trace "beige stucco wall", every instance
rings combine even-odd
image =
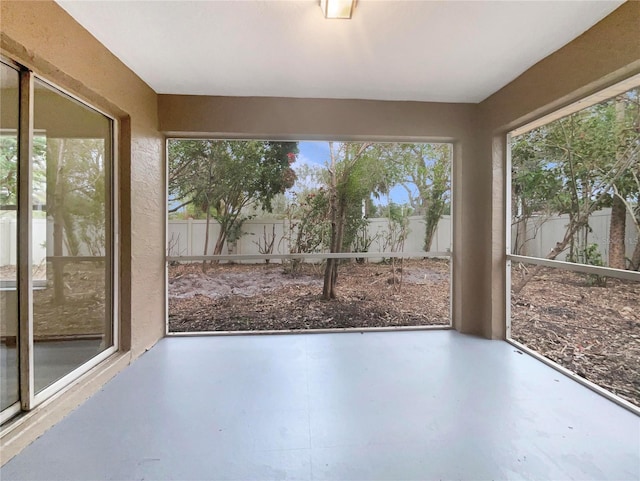
[[[155,92],[106,49],[54,2],[4,1],[0,2],[0,48],[3,55],[22,64],[48,80],[117,119],[120,140],[117,166],[119,181],[121,263],[118,279],[121,291],[121,344],[124,353],[111,362],[98,368],[63,396],[59,396],[31,414],[21,427],[2,436],[2,463],[6,462],[14,454],[99,388],[102,383],[164,335],[164,156],[163,137],[157,130],[157,100]]]

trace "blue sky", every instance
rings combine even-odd
[[[330,159],[328,142],[324,141],[303,141],[298,143],[299,151],[298,157],[296,161],[293,165],[294,170],[301,165],[307,164],[312,166],[317,165],[323,168]],[[399,204],[408,203],[408,195],[405,189],[401,186],[397,186],[391,190],[390,195],[392,201]],[[380,206],[388,203],[387,199],[385,195],[383,198],[373,201]]]

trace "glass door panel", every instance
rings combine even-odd
[[[17,202],[18,130],[19,92],[19,75],[18,71],[0,62],[0,233],[0,411],[19,401],[18,333],[17,259]]]
[[[111,278],[110,216],[111,120],[43,83],[36,80],[34,88],[33,196],[34,207],[32,224],[34,349],[34,381],[36,394],[112,345]]]

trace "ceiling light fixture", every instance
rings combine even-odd
[[[352,16],[354,8],[355,8],[356,0],[320,0],[320,6],[326,19],[350,19]]]

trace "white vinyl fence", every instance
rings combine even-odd
[[[35,218],[31,220],[33,225],[32,234],[32,261],[34,265],[39,265],[45,263],[47,256],[53,256],[53,222],[44,218]],[[5,212],[0,218],[0,266],[17,265],[17,220],[15,214],[9,215]],[[91,251],[86,244],[79,240],[79,256],[92,256]],[[63,245],[62,256],[69,256],[69,251],[66,245]]]
[[[518,254],[527,256],[545,258],[560,240],[562,240],[570,220],[568,214],[548,217],[538,216],[528,220],[524,237],[518,238],[517,226],[512,224],[512,253],[516,253],[516,241],[520,248]],[[611,209],[607,208],[594,212],[589,219],[589,224],[591,231],[588,235],[588,244],[597,244],[597,251],[602,257],[604,263],[608,264],[609,244],[609,231],[611,215]],[[625,241],[626,258],[631,258],[634,249],[638,241],[638,235],[631,215],[627,213]],[[562,261],[567,261],[568,249],[556,258]]]
[[[15,213],[6,214],[0,218],[0,266],[17,265],[17,221]],[[46,250],[47,242],[47,219],[33,219],[32,246],[33,244],[33,265],[39,265],[45,261],[47,254]]]
[[[289,243],[286,237],[290,227],[286,220],[268,219],[252,219],[243,223],[243,235],[234,246],[226,245],[223,254],[260,254],[258,243],[264,243],[263,237],[265,232],[269,238],[275,230],[274,254],[289,254]],[[555,244],[563,238],[568,222],[568,216],[564,215],[545,218],[536,216],[528,221],[525,239],[525,249],[521,254],[536,257],[545,257]],[[203,255],[206,220],[171,220],[168,225],[167,240],[167,255],[173,256]],[[15,215],[3,215],[0,219],[0,266],[16,265],[16,222]],[[589,243],[598,244],[598,251],[605,262],[608,258],[608,244],[610,217],[610,209],[604,209],[594,213],[590,218],[589,226],[593,229],[589,236]],[[52,246],[52,239],[47,237],[47,219],[34,219],[33,240],[33,263],[39,264],[45,261],[47,254],[47,245]],[[389,221],[385,218],[374,218],[369,221],[368,234],[373,240],[368,252],[390,252],[384,241],[389,231]],[[409,217],[409,233],[403,248],[404,252],[419,252],[423,250],[424,234],[424,221],[422,217]],[[444,216],[439,223],[431,248],[432,252],[448,252],[451,248],[451,216]],[[632,218],[628,214],[625,240],[627,257],[631,257],[638,240]],[[217,223],[212,221],[209,228],[211,253],[219,231]],[[517,228],[514,224],[512,228],[512,252],[516,241],[522,246],[523,238],[517,239]],[[89,255],[85,246],[81,246],[81,255]],[[566,261],[566,252],[557,258]],[[49,226],[49,237],[53,227]]]
[[[226,244],[222,254],[252,255],[261,254],[259,244],[265,245],[265,234],[269,240],[275,235],[273,254],[290,254],[290,243],[289,239],[290,225],[288,220],[268,219],[252,219],[244,222],[242,228],[244,234],[234,245]],[[172,257],[183,256],[196,256],[204,254],[204,243],[206,231],[206,220],[169,220],[167,236],[167,255]],[[373,239],[368,252],[390,252],[391,248],[385,241],[389,236],[389,221],[385,218],[371,218],[367,230],[369,238]],[[423,217],[409,217],[409,232],[404,244],[403,252],[423,252],[425,226]],[[451,245],[451,221],[450,216],[444,216],[439,224],[431,246],[431,252],[449,252]],[[209,227],[209,245],[208,254],[211,254],[219,232],[219,225],[212,220]]]
[[[525,244],[524,250],[520,250],[521,254],[536,257],[545,257],[564,236],[569,220],[567,215],[547,217],[535,217],[528,220],[525,239],[517,239],[517,227],[512,225],[512,252],[515,252],[515,242],[519,245]],[[258,242],[264,243],[263,237],[265,232],[270,237],[275,231],[274,254],[289,254],[289,244],[286,237],[289,227],[288,220],[252,219],[243,224],[244,235],[240,238],[235,246],[227,246],[223,253],[242,254],[248,255],[259,254]],[[182,256],[203,255],[206,220],[170,220],[167,235],[168,245],[167,256]],[[594,213],[588,222],[592,230],[589,234],[589,243],[597,244],[598,250],[606,264],[608,258],[610,214],[610,209],[604,209]],[[425,224],[423,217],[409,217],[409,233],[403,248],[404,252],[419,252],[423,250]],[[385,248],[384,241],[389,231],[389,221],[385,218],[372,218],[369,223],[368,234],[375,239],[369,248],[369,252],[389,252],[389,247]],[[439,223],[431,248],[432,252],[448,252],[451,248],[451,216],[444,216]],[[630,258],[638,241],[638,237],[631,215],[627,214],[625,243],[626,256]],[[207,253],[211,254],[219,229],[217,223],[210,222],[210,246]],[[566,260],[566,250],[557,260]]]

